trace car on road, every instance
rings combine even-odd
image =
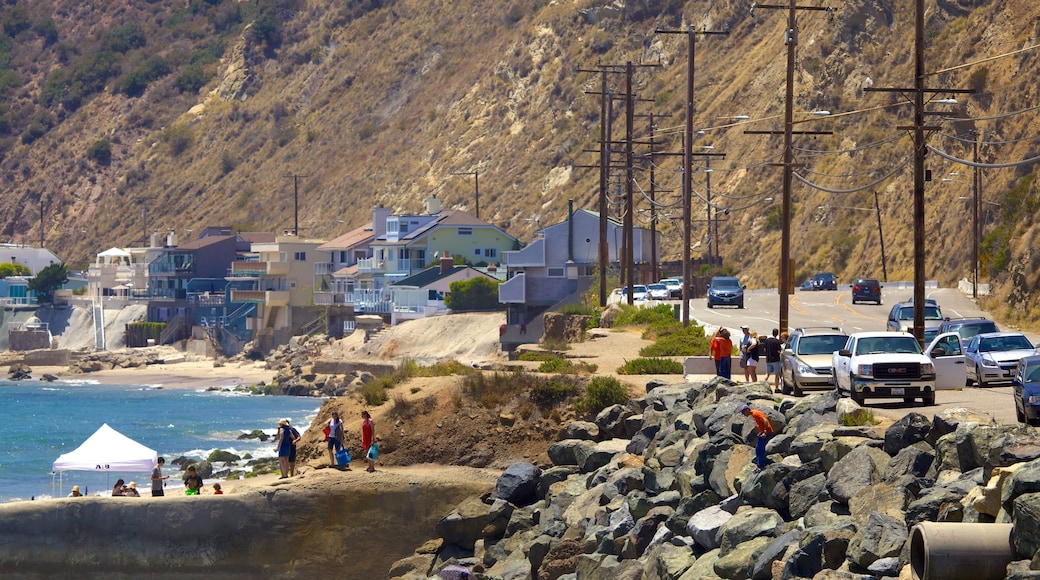
[[[847,395],[860,405],[868,398],[901,398],[907,403],[912,403],[915,398],[921,398],[925,405],[934,405],[936,388],[956,388],[964,385],[964,358],[961,353],[959,339],[954,332],[937,336],[926,351],[922,351],[916,338],[907,332],[878,332],[860,332],[849,335],[845,347],[834,353],[832,363],[835,385],[839,395]]]
[[[976,335],[982,333],[999,332],[1000,330],[994,321],[981,317],[966,317],[964,318],[954,318],[943,321],[939,326],[939,332],[955,332],[960,336],[962,343],[965,348],[970,344],[972,338]]]
[[[711,280],[707,290],[707,306],[709,309],[718,306],[735,306],[740,309],[744,309],[744,290],[746,286],[741,284],[738,278],[725,276],[715,276]]]
[[[977,384],[980,388],[1002,383],[1012,383],[1016,368],[1021,360],[1027,357],[1040,354],[1025,334],[1018,332],[996,332],[976,334],[965,351],[967,359],[967,384]]]
[[[813,290],[837,290],[838,286],[837,281],[833,273],[829,272],[823,272],[815,274],[812,280]]]
[[[897,332],[907,332],[912,331],[914,322],[914,305],[912,301],[897,303],[891,310],[889,314],[886,327],[888,331]],[[944,319],[940,308],[936,301],[932,299],[926,299],[924,307],[924,318],[927,327],[929,321],[934,321],[940,324]]]
[[[852,304],[856,304],[859,302],[873,302],[879,305],[882,303],[881,292],[882,287],[880,283],[877,279],[869,278],[857,278],[852,286]]]
[[[665,285],[668,289],[670,298],[677,299],[682,298],[682,281],[677,278],[666,278],[660,280],[659,283]]]
[[[632,296],[634,301],[644,301],[650,299],[649,291],[645,285],[632,285]],[[627,301],[628,286],[626,286],[621,288],[621,294],[623,301]]]
[[[670,294],[668,288],[665,284],[657,283],[653,283],[646,286],[647,289],[651,298],[655,300],[666,300],[670,298]]]
[[[1030,356],[1020,360],[1012,380],[1016,416],[1018,421],[1036,425],[1040,424],[1040,356]]]
[[[848,336],[840,327],[800,327],[792,331],[781,355],[781,391],[786,394],[792,393],[801,396],[805,390],[829,390],[834,388],[832,368],[833,353],[845,346]]]

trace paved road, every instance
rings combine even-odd
[[[847,332],[885,330],[888,314],[893,304],[910,298],[913,289],[907,284],[889,284],[883,289],[883,305],[863,304],[851,305],[851,293],[847,286],[837,291],[798,292],[790,297],[790,326],[838,326]],[[918,401],[911,407],[900,401],[869,400],[865,405],[877,414],[897,419],[913,410],[929,416],[947,408],[964,407],[987,413],[1000,421],[1016,422],[1011,386],[986,388],[968,387],[958,390],[937,392],[935,407],[925,407]],[[748,292],[745,298],[745,309],[719,308],[707,309],[705,299],[691,300],[691,319],[695,319],[711,333],[719,325],[734,329],[745,323],[760,334],[769,333],[777,325],[779,302],[776,290]],[[928,288],[925,296],[937,299],[945,317],[992,316],[979,309],[972,299],[955,289]],[[1040,336],[1027,332],[1034,343],[1040,342]]]

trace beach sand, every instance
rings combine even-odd
[[[267,369],[264,361],[251,361],[239,363],[226,363],[221,366],[214,366],[213,360],[188,360],[182,362],[149,365],[141,367],[122,368],[86,373],[70,373],[68,367],[32,366],[32,374],[35,379],[48,373],[66,380],[86,380],[99,383],[119,385],[135,384],[155,386],[172,389],[203,389],[211,387],[229,388],[239,386],[248,386],[262,382],[270,384],[277,371]]]

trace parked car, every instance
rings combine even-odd
[[[741,285],[736,277],[717,276],[712,278],[707,290],[707,307],[710,308],[723,305],[732,306],[742,309],[744,308],[744,290],[747,286]]]
[[[668,288],[665,284],[657,283],[653,283],[646,286],[647,289],[651,298],[655,300],[666,300],[670,298],[670,293]]]
[[[832,363],[835,385],[839,395],[851,397],[856,403],[863,404],[866,398],[901,398],[908,404],[916,398],[921,398],[925,405],[933,405],[935,401],[935,390],[938,384],[935,364],[932,357],[922,351],[916,338],[908,332],[860,332],[849,335],[845,347],[834,353]],[[946,341],[959,345],[959,341],[954,333],[937,336],[935,341]],[[957,359],[951,355],[950,360],[955,363]]]
[[[1016,416],[1019,421],[1035,425],[1040,424],[1040,356],[1030,356],[1020,360],[1012,381]]]
[[[852,304],[859,302],[873,302],[879,305],[882,304],[881,291],[882,286],[877,279],[869,278],[857,278],[852,286]]]
[[[965,352],[968,359],[967,372],[967,384],[977,384],[980,388],[1000,383],[1011,383],[1020,360],[1039,353],[1025,334],[1018,332],[979,333],[973,337]]]
[[[632,287],[633,301],[641,301],[650,299],[649,291],[645,285],[633,285]],[[621,294],[623,299],[627,301],[627,297],[628,287],[626,286],[621,289],[622,290]]]
[[[659,283],[663,284],[668,288],[670,297],[676,299],[682,298],[682,281],[677,278],[666,278],[659,281]]]
[[[804,390],[817,389],[828,390],[833,389],[832,357],[834,352],[841,349],[846,343],[848,336],[840,327],[800,327],[792,332],[781,355],[781,389],[783,393],[801,396]]]
[[[970,318],[967,317],[945,320],[939,325],[939,332],[955,332],[960,336],[962,343],[965,348],[970,344],[972,338],[976,335],[982,333],[999,332],[1000,330],[993,321],[982,317],[976,317]]]
[[[822,272],[816,274],[813,278],[812,282],[814,290],[837,290],[837,281],[833,273],[827,272]]]
[[[914,316],[914,306],[912,301],[897,303],[889,313],[887,324],[887,330],[894,332],[909,332],[913,330]],[[926,299],[924,307],[924,318],[926,322],[926,327],[928,321],[935,321],[940,322],[944,320],[940,307],[934,299]]]

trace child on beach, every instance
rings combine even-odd
[[[213,492],[214,495],[221,495],[224,493],[222,490],[221,484],[218,482],[212,485],[214,491]]]
[[[195,466],[190,466],[187,470],[187,476],[184,481],[185,493],[187,495],[199,495],[203,486],[203,481],[202,477],[198,475]]]
[[[158,457],[156,462],[157,464],[153,470],[151,476],[151,493],[152,497],[164,496],[164,492],[163,488],[168,477],[163,475],[161,469],[165,462],[164,457]]]
[[[361,411],[361,417],[363,418],[362,429],[362,444],[363,452],[367,460],[368,466],[366,471],[371,472],[375,471],[374,465],[378,451],[378,447],[374,443],[374,425],[371,419],[371,414],[367,411]]]

